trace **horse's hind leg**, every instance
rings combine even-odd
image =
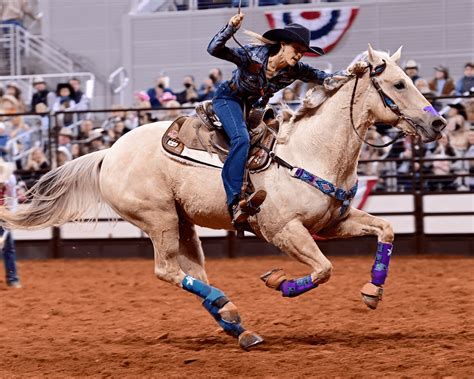
[[[393,246],[394,235],[392,226],[389,222],[381,218],[373,216],[367,213],[351,207],[349,215],[334,227],[323,231],[317,235],[326,238],[348,238],[357,236],[374,235],[378,236],[378,242],[376,255],[374,264],[372,268],[372,277],[371,282],[365,284],[361,290],[363,301],[370,309],[375,309],[382,298],[383,292],[383,286],[387,277],[389,264]]]
[[[314,241],[311,235],[304,225],[298,220],[292,220],[270,239],[269,241],[286,253],[301,262],[311,267],[313,271],[311,274],[299,279],[288,280],[282,269],[272,270],[261,277],[268,287],[281,291],[283,296],[288,297],[294,297],[306,292],[329,280],[332,269],[332,264],[324,255]]]
[[[179,248],[178,261],[181,268],[185,273],[206,283],[208,283],[208,281],[204,266],[205,262],[204,254],[200,240],[196,232],[194,225],[184,218],[186,217],[179,215]]]
[[[157,214],[152,218],[158,226],[154,226],[148,233],[153,243],[155,258],[155,274],[160,279],[175,285],[202,298],[204,307],[227,333],[237,338],[241,347],[247,349],[262,342],[262,338],[255,333],[245,330],[241,324],[241,320],[236,307],[221,290],[209,285],[202,265],[204,261],[200,249],[196,250],[197,237],[193,229],[183,224],[180,228],[178,214],[169,212]],[[193,237],[193,242],[180,242],[180,229],[186,235]],[[186,274],[181,265],[187,268],[201,276],[201,280],[189,274]],[[183,255],[180,259],[181,252],[187,252],[187,258]],[[190,258],[194,253],[194,257]]]

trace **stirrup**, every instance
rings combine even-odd
[[[267,194],[265,190],[260,189],[253,193],[246,199],[240,201],[238,205],[242,210],[244,212],[250,214],[248,215],[253,215],[259,212],[260,210],[260,206],[264,201],[266,198]]]

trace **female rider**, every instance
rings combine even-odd
[[[212,101],[214,110],[221,122],[226,133],[230,140],[230,150],[222,171],[222,176],[227,198],[227,203],[234,225],[245,222],[250,214],[254,213],[265,199],[267,193],[263,190],[258,190],[247,199],[240,200],[240,196],[250,144],[250,140],[243,113],[244,102],[250,106],[265,106],[272,95],[299,79],[305,82],[312,81],[322,85],[325,78],[333,76],[299,61],[307,51],[320,55],[325,54],[321,48],[310,46],[310,30],[298,24],[291,24],[282,29],[269,30],[261,36],[252,32],[247,32],[260,43],[247,45],[240,48],[229,48],[224,45],[240,27],[243,20],[243,14],[239,13],[231,18],[227,25],[214,36],[208,47],[208,52],[214,56],[235,63],[238,67],[233,71],[231,80],[222,82],[217,89]]]

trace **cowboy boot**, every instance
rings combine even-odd
[[[232,208],[232,224],[241,224],[246,222],[249,216],[257,214],[260,210],[260,206],[265,200],[267,194],[265,190],[260,189],[253,193],[246,199],[241,200],[236,204]]]

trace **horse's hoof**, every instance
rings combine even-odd
[[[371,309],[375,310],[377,307],[378,303],[382,300],[383,292],[383,287],[375,285],[372,283],[367,283],[362,287],[361,291],[363,302]]]
[[[238,339],[240,347],[244,349],[244,350],[248,350],[251,348],[264,342],[263,338],[257,334],[253,332],[249,331],[245,331],[239,335]]]
[[[265,282],[266,286],[270,288],[278,290],[282,282],[286,280],[286,276],[285,272],[281,269],[274,269],[260,276],[260,279]]]

